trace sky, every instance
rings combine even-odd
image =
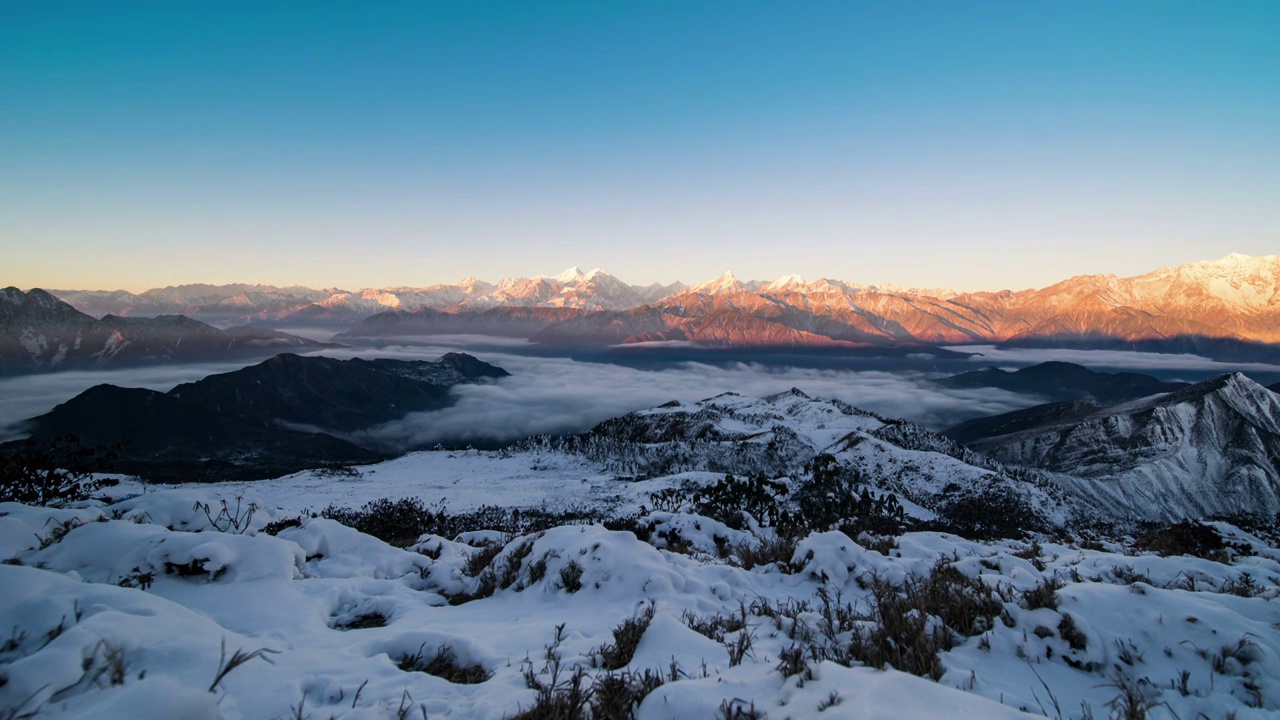
[[[554,273],[569,266],[602,267],[630,282],[703,281],[731,269],[740,277],[766,279],[788,274],[961,290],[1040,287],[1079,273],[1129,274],[1236,252],[1265,256],[1280,247],[1280,2],[910,2],[382,2],[0,2],[0,286],[135,290],[191,282],[256,282],[361,288]]]

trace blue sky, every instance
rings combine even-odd
[[[1280,2],[916,2],[268,3],[0,2],[0,244],[4,285],[134,289],[187,282],[266,282],[348,287],[431,284],[473,274],[488,278],[602,266],[629,281],[701,281],[730,268],[743,277],[770,278],[785,274],[968,289],[1040,286],[1087,271],[1127,274],[1228,253],[1272,254],[1280,244]]]

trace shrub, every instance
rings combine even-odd
[[[984,488],[971,488],[951,496],[936,509],[940,520],[934,525],[934,529],[955,534],[969,539],[982,540],[1023,537],[1026,533],[1042,529],[1044,524],[1040,516],[1016,490],[1005,485],[993,482]]]
[[[811,476],[799,485],[791,497],[796,511],[788,520],[794,531],[826,531],[837,527],[854,539],[863,532],[880,535],[898,535],[908,526],[905,511],[894,494],[873,496],[856,469],[842,466],[834,456],[825,453],[817,456],[806,465],[804,470]]]
[[[741,530],[746,526],[744,512],[763,525],[776,525],[781,518],[782,502],[788,492],[787,486],[780,482],[768,479],[761,474],[739,479],[730,474],[717,483],[693,490],[691,506],[694,513],[715,519],[734,529]]]
[[[294,516],[270,522],[264,526],[260,532],[267,535],[276,536],[281,532],[286,529],[298,527],[302,525],[302,516]]]
[[[841,609],[837,599],[836,612],[829,609],[823,614],[829,617],[825,631],[832,642],[822,650],[827,659],[846,664],[852,659],[877,668],[888,667],[937,680],[944,672],[938,654],[954,647],[954,634],[976,636],[991,628],[996,617],[1004,614],[1004,606],[1000,599],[982,580],[969,577],[950,565],[940,562],[923,578],[907,578],[902,585],[895,585],[875,576],[863,581],[869,586],[871,610],[866,623],[854,629],[849,646],[841,648],[834,643],[839,629],[853,625],[852,609]]]
[[[571,594],[575,593],[582,588],[581,579],[584,571],[581,565],[572,559],[569,563],[562,567],[559,574],[561,587]]]
[[[384,498],[370,501],[357,510],[332,504],[320,512],[323,517],[329,518],[398,547],[414,545],[422,534],[431,534],[451,538],[465,532],[491,530],[514,536],[525,535],[563,525],[602,522],[607,519],[596,510],[581,507],[562,510],[551,510],[544,508],[505,508],[486,506],[464,513],[450,513],[443,502],[428,506],[418,497],[394,499]]]
[[[609,673],[598,676],[591,686],[590,693],[591,719],[596,720],[629,720],[635,717],[635,710],[650,693],[665,683],[667,679],[661,673],[648,669],[636,672]]]
[[[1196,521],[1182,521],[1147,533],[1137,540],[1136,545],[1139,549],[1152,551],[1162,556],[1189,555],[1202,558],[1222,561],[1226,559],[1228,546],[1214,528]]]
[[[81,445],[79,439],[72,435],[57,438],[43,447],[29,440],[19,450],[0,456],[0,502],[13,501],[29,505],[56,506],[87,499],[101,488],[117,484],[114,480],[93,479],[92,473],[103,469],[104,465],[119,455],[119,447],[96,446],[92,448]]]
[[[794,556],[799,540],[797,536],[789,535],[780,535],[770,539],[764,539],[755,544],[743,542],[733,546],[731,553],[731,562],[735,560],[737,565],[747,570],[771,564],[776,564],[784,570],[790,568],[790,563]]]

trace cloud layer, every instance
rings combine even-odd
[[[438,442],[488,442],[510,440],[534,434],[582,431],[605,419],[672,400],[694,401],[728,391],[749,395],[763,395],[797,387],[811,395],[838,398],[886,416],[901,417],[938,429],[966,419],[1014,410],[1041,402],[1035,398],[993,389],[944,390],[928,382],[924,376],[881,372],[768,367],[750,362],[720,366],[686,361],[660,370],[642,370],[605,363],[584,362],[566,358],[539,358],[494,352],[481,354],[482,359],[506,368],[514,375],[493,384],[460,386],[454,389],[457,405],[440,411],[416,413],[361,434],[368,441],[399,448],[428,445]],[[436,357],[447,347],[383,347],[379,355],[408,358]],[[341,356],[362,353],[347,351],[333,354]]]
[[[1280,366],[1261,363],[1236,363],[1222,362],[1191,354],[1171,354],[1128,351],[1049,348],[998,348],[993,345],[967,345],[944,348],[960,352],[977,353],[969,360],[985,365],[1008,365],[1018,367],[1053,361],[1071,362],[1095,369],[1129,370],[1138,372],[1177,371],[1195,372],[1199,376],[1237,371],[1256,373],[1280,373]]]
[[[660,369],[643,369],[557,357],[535,357],[517,352],[526,342],[467,337],[436,337],[430,345],[390,345],[375,349],[338,349],[323,353],[333,357],[386,357],[406,359],[434,359],[449,351],[466,350],[511,372],[513,376],[496,383],[455,387],[456,405],[441,411],[415,414],[361,433],[357,439],[397,450],[443,442],[494,442],[512,440],[533,434],[579,432],[605,419],[672,400],[691,402],[728,391],[758,396],[797,387],[810,395],[837,398],[886,416],[904,418],[938,430],[963,420],[1014,410],[1041,402],[1039,398],[993,389],[944,389],[933,384],[921,373],[779,367],[750,363],[715,365],[696,362],[673,363]],[[163,390],[216,373],[236,370],[241,363],[212,363],[92,372],[70,372],[0,380],[0,441],[18,436],[13,423],[45,412],[93,385],[103,383]],[[1227,365],[1196,356],[1107,351],[996,349],[987,345],[962,349],[981,352],[972,364],[1020,366],[1051,359],[1071,361],[1093,367],[1197,373],[1243,370],[1278,372],[1280,368],[1267,365]]]

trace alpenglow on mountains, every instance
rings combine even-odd
[[[530,338],[548,344],[593,345],[672,341],[714,346],[879,345],[998,343],[1019,346],[1102,348],[1194,353],[1241,360],[1271,358],[1276,351],[1265,344],[1280,343],[1280,256],[1253,257],[1231,254],[1219,260],[1191,263],[1125,279],[1112,275],[1081,275],[1042,289],[971,292],[858,284],[830,279],[811,281],[788,275],[772,282],[740,280],[730,273],[700,285],[631,285],[600,269],[585,273],[575,268],[555,276],[506,279],[494,284],[471,277],[452,285],[350,291],[293,287],[192,285],[140,292],[53,291],[57,296],[89,314],[141,315],[176,312],[219,325],[257,323],[281,327],[322,326],[344,331],[347,338],[466,332],[480,332]]]

